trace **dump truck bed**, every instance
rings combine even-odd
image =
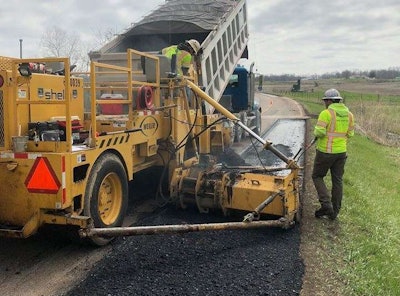
[[[247,10],[246,1],[218,0],[171,0],[160,6],[124,32],[98,50],[90,54],[92,59],[101,62],[110,60],[109,56],[114,56],[118,53],[125,53],[128,48],[149,52],[159,52],[162,48],[191,39],[196,39],[201,43],[203,51],[199,61],[200,67],[199,83],[204,87],[206,93],[217,101],[219,101],[239,60],[247,57],[248,30],[247,25]],[[206,103],[207,112],[212,113],[215,109]]]

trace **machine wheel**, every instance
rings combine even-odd
[[[85,199],[85,205],[84,210],[85,214],[93,219],[94,226],[99,228],[116,227],[121,226],[127,209],[128,201],[128,184],[126,172],[119,158],[113,154],[104,154],[96,161],[90,174],[88,183],[86,188]],[[93,237],[89,241],[96,245],[101,246],[110,242],[113,238]]]

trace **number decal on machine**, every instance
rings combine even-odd
[[[73,87],[79,87],[81,86],[81,82],[80,79],[72,78],[70,80],[70,86]]]

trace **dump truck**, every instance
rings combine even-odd
[[[159,54],[163,48],[190,40],[196,40],[201,44],[202,54],[195,57],[196,71],[200,87],[212,98],[237,116],[248,127],[256,133],[261,132],[261,109],[258,102],[254,98],[255,73],[253,71],[254,63],[247,69],[237,63],[243,59],[243,63],[248,63],[248,50],[247,46],[249,37],[247,17],[247,6],[245,1],[196,1],[175,0],[167,1],[124,32],[97,50],[88,53],[92,61],[123,65],[126,58],[126,50],[130,48],[158,55],[161,63],[165,67],[161,69],[161,75],[166,77],[170,71],[169,60],[165,57]],[[242,140],[249,134],[237,125],[231,125],[232,140],[237,142]],[[211,114],[220,112],[210,104],[204,102],[205,114]],[[151,72],[155,65],[148,65],[147,72]],[[147,60],[147,64],[152,62]]]
[[[231,112],[244,123],[247,127],[258,135],[261,133],[261,116],[262,110],[259,102],[255,98],[255,81],[256,77],[253,71],[254,63],[252,63],[249,69],[243,66],[239,65],[235,68],[232,74],[219,102],[221,105]],[[248,136],[248,133],[238,125],[233,125],[233,132],[234,142],[239,142]]]
[[[124,62],[118,57],[117,62],[91,60],[89,73],[72,73],[69,58],[0,58],[0,184],[0,237],[28,238],[45,225],[71,226],[78,231],[82,240],[98,245],[105,245],[116,236],[141,234],[275,226],[289,228],[299,219],[299,165],[255,133],[210,95],[217,92],[215,81],[207,94],[196,62],[187,76],[169,75],[174,66],[172,61],[168,63],[159,55],[127,47]],[[212,209],[227,215],[233,212],[243,213],[243,219],[237,222],[209,224],[142,227],[121,227],[125,217],[129,198],[129,183],[139,173],[152,168],[160,168],[167,181],[170,202],[182,208],[192,204],[205,214]],[[227,121],[238,125],[286,164],[278,174],[276,168],[248,166],[226,166],[217,161],[214,153],[224,151],[232,141]],[[224,5],[229,2],[235,25],[244,19],[246,1],[224,1]],[[236,48],[237,52],[231,66],[242,55],[233,41],[239,32],[229,27],[220,43],[227,48]],[[226,61],[216,60],[209,64],[221,68],[226,66]],[[232,73],[228,71],[223,80],[226,85]],[[61,65],[62,69],[50,69],[48,65]],[[190,104],[188,93],[193,97]]]

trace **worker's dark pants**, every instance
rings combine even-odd
[[[340,211],[343,193],[343,180],[344,168],[347,157],[347,153],[342,153],[334,154],[324,153],[317,150],[316,153],[313,170],[312,177],[315,187],[317,191],[319,200],[323,208],[333,208],[336,214]],[[326,185],[323,178],[327,175],[328,170],[330,170],[332,183],[331,198]]]

